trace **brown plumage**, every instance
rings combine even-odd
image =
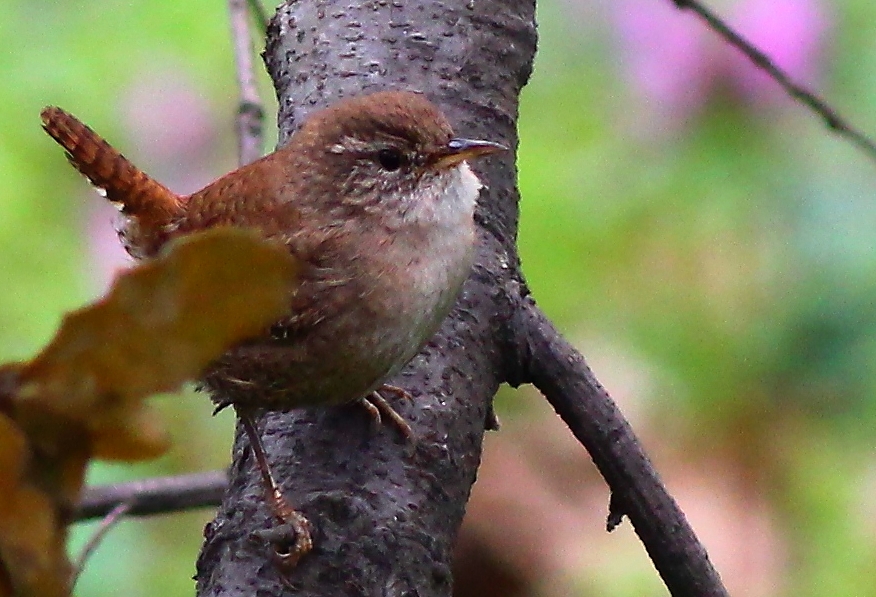
[[[47,107],[41,113],[43,129],[66,150],[68,159],[73,166],[91,181],[108,200],[119,205],[122,211],[137,222],[136,228],[130,227],[124,232],[131,237],[123,240],[134,256],[153,255],[167,239],[164,227],[181,213],[180,197],[141,171],[89,127],[61,108]]]
[[[473,214],[480,184],[464,160],[503,149],[494,143],[453,138],[450,125],[440,111],[421,95],[404,92],[385,92],[342,101],[310,117],[284,148],[230,173],[188,197],[178,196],[143,173],[84,124],[57,107],[42,111],[44,129],[67,150],[71,163],[118,205],[127,219],[118,233],[127,250],[136,258],[152,257],[172,237],[220,225],[254,228],[267,238],[282,242],[302,265],[300,284],[289,300],[289,314],[263,335],[232,348],[205,370],[202,380],[216,403],[235,405],[250,440],[274,514],[296,530],[288,561],[292,565],[311,548],[308,521],[287,506],[272,476],[251,413],[256,409],[286,410],[306,406],[361,401],[378,420],[382,413],[409,435],[409,426],[376,392],[381,388],[404,392],[382,384],[412,358],[448,313],[472,265],[475,237]]]
[[[474,244],[473,209],[479,185],[463,159],[497,151],[498,146],[486,142],[454,141],[449,123],[438,109],[420,94],[392,91],[344,100],[311,116],[283,148],[222,177],[189,197],[178,196],[142,172],[89,128],[59,108],[46,108],[42,115],[45,130],[66,149],[71,163],[119,206],[126,219],[118,233],[130,254],[138,258],[151,257],[173,236],[221,225],[255,228],[266,238],[280,240],[304,265],[301,286],[290,299],[290,316],[274,325],[269,333],[229,351],[206,372],[203,380],[217,401],[245,406],[278,409],[354,400],[369,394],[410,359],[446,315],[471,265]]]

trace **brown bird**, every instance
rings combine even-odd
[[[406,393],[386,384],[432,336],[452,306],[471,268],[475,246],[474,209],[481,185],[465,161],[506,149],[493,142],[455,138],[446,117],[420,93],[389,91],[344,100],[312,115],[281,149],[224,176],[192,195],[181,197],[146,175],[83,123],[57,107],[42,110],[43,128],[67,151],[69,160],[125,217],[118,234],[127,251],[138,260],[153,256],[173,237],[216,226],[255,228],[263,236],[283,243],[302,265],[300,284],[290,299],[289,314],[262,336],[235,346],[209,366],[201,381],[221,407],[234,404],[249,437],[276,515],[296,530],[295,561],[310,549],[308,525],[304,518],[286,505],[270,473],[252,418],[255,409],[286,410],[302,407],[360,401],[378,422],[383,414],[409,435],[411,429],[378,392]]]

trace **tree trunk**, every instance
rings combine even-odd
[[[476,215],[480,244],[477,261],[455,307],[436,336],[393,382],[413,395],[411,404],[393,403],[411,425],[416,439],[406,443],[389,425],[375,431],[360,408],[319,408],[264,416],[259,423],[272,468],[289,503],[304,513],[313,526],[314,549],[289,571],[276,563],[275,552],[284,548],[262,532],[273,525],[245,437],[238,429],[228,490],[215,520],[208,525],[196,575],[198,595],[276,595],[290,590],[302,595],[381,595],[449,597],[452,589],[451,553],[479,463],[484,429],[492,423],[491,399],[501,382],[517,377],[507,370],[518,347],[508,345],[515,298],[525,294],[515,246],[518,219],[515,156],[509,152],[473,164],[485,186]],[[388,88],[421,91],[448,115],[458,135],[517,145],[518,96],[531,71],[536,43],[534,0],[478,0],[291,1],[280,7],[269,28],[265,60],[279,97],[280,140],[282,144],[310,112],[346,97]]]

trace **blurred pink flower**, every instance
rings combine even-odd
[[[702,108],[719,83],[738,91],[743,99],[771,102],[783,95],[778,86],[749,61],[706,27],[704,23],[689,12],[680,10],[669,0],[618,0],[613,3],[613,20],[618,39],[621,68],[636,96],[675,122],[691,118]],[[794,80],[807,84],[817,81],[831,20],[821,0],[740,0],[726,18],[729,24],[790,74]]]
[[[209,100],[200,93],[193,79],[180,74],[174,69],[146,71],[124,95],[120,106],[125,130],[129,136],[115,140],[115,145],[137,165],[176,192],[185,194],[199,189],[223,172],[222,167],[214,164],[218,154],[216,141],[218,134]],[[103,201],[92,192],[89,197],[89,214],[86,233],[89,240],[89,269],[96,287],[101,289],[109,286],[119,271],[133,264],[118,240],[114,223],[120,219],[118,212],[110,203]],[[233,166],[230,154],[227,162]]]
[[[708,32],[687,14],[680,11],[668,0],[618,0],[611,3],[615,25],[619,36],[619,51],[623,71],[632,87],[643,99],[661,104],[671,112],[685,114],[702,104],[716,72],[714,61],[709,55]]]
[[[133,266],[133,261],[124,250],[116,232],[116,223],[120,217],[118,210],[109,202],[102,199],[94,192],[89,192],[86,201],[87,208],[86,232],[88,240],[88,248],[89,258],[87,266],[90,279],[97,291],[102,292],[108,289],[115,277],[123,270]]]
[[[734,12],[733,25],[755,46],[768,56],[796,82],[809,86],[818,84],[821,63],[831,28],[830,19],[819,0],[742,0]],[[746,97],[753,100],[773,102],[785,96],[777,84],[759,69],[755,68],[746,57],[735,51],[727,61],[729,74],[737,89]]]
[[[213,180],[220,174],[215,165],[217,139],[219,134],[215,115],[211,109],[211,100],[196,86],[196,79],[169,68],[143,73],[123,97],[121,108],[126,128],[141,157],[139,165],[177,192],[189,193],[197,190]],[[222,133],[230,138],[233,133],[232,115],[229,111],[225,128]],[[228,143],[228,149],[232,148],[234,143]]]

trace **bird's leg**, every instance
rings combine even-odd
[[[392,394],[397,397],[412,400],[411,396],[406,390],[392,385],[384,384],[378,389],[372,392],[368,395],[359,399],[358,403],[364,407],[376,425],[379,425],[386,419],[399,430],[408,441],[413,437],[413,432],[410,426],[400,414],[387,402],[382,393]]]
[[[252,452],[258,469],[260,473],[268,504],[275,517],[284,525],[288,525],[294,534],[294,542],[290,549],[276,552],[283,565],[289,568],[293,568],[301,557],[307,554],[312,549],[312,541],[310,531],[310,523],[302,514],[290,506],[283,495],[270,470],[265,451],[258,431],[255,426],[251,411],[243,408],[236,408],[237,412],[249,441]],[[265,534],[265,538],[273,538],[274,533],[270,536]]]

